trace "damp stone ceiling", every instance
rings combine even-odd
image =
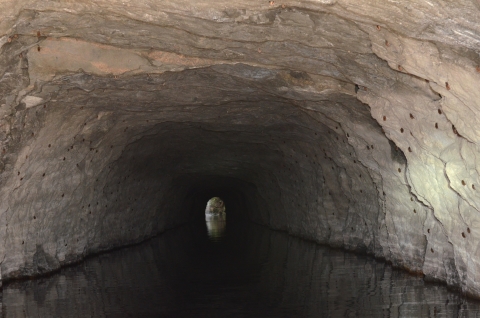
[[[202,216],[208,198],[218,195],[225,201],[227,212],[319,243],[367,253],[429,279],[444,282],[472,296],[480,296],[480,54],[480,2],[475,0],[416,0],[406,1],[348,0],[272,1],[221,0],[51,1],[0,0],[0,268],[2,281],[49,272],[91,254],[138,241]]]

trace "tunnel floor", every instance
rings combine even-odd
[[[247,222],[226,223],[226,229],[216,228],[209,232],[204,221],[179,227],[141,244],[93,257],[75,266],[64,268],[57,274],[32,280],[12,282],[4,286],[2,297],[2,317],[231,317],[479,317],[480,303],[451,292],[444,286],[425,282],[422,278],[412,276],[366,256],[336,250],[306,241]]]

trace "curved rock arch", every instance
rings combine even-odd
[[[243,205],[236,212],[262,224],[322,243],[373,254],[396,265],[457,287],[469,294],[479,296],[479,169],[478,157],[480,100],[479,7],[476,1],[411,1],[399,3],[351,0],[262,2],[246,1],[163,1],[161,7],[149,1],[136,1],[129,6],[99,0],[76,3],[41,1],[4,1],[0,22],[0,171],[0,256],[2,279],[40,274],[98,251],[140,240],[198,216],[192,214],[210,194],[220,189],[228,206]]]

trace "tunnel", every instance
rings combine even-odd
[[[374,256],[408,271],[446,284],[474,297],[480,297],[480,187],[479,183],[480,107],[480,4],[477,0],[384,2],[344,0],[266,1],[116,1],[96,0],[77,2],[63,1],[3,0],[0,14],[0,268],[2,281],[48,273],[89,255],[136,243],[185,223],[204,218],[205,203],[216,195],[224,200],[229,218],[244,219],[318,243]]]

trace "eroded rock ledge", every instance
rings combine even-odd
[[[195,217],[194,210],[202,213],[208,196],[218,195],[256,222],[322,243],[373,254],[404,268],[444,282],[474,296],[480,296],[479,210],[480,74],[480,15],[478,2],[464,0],[449,4],[439,1],[409,1],[400,3],[352,0],[263,2],[243,1],[206,1],[136,2],[91,1],[82,3],[19,1],[4,1],[0,22],[0,153],[0,254],[2,279],[45,273],[94,252],[138,241]]]

